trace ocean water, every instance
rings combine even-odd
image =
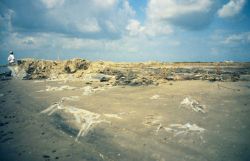
[[[10,69],[6,66],[0,66],[0,74],[10,71]]]

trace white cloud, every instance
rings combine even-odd
[[[127,15],[135,15],[135,12],[130,5],[128,0],[124,0],[123,4],[123,8],[125,9],[123,9]]]
[[[89,19],[85,19],[84,21],[77,22],[75,23],[77,28],[80,32],[85,33],[87,32],[88,33],[100,32],[101,30],[101,29],[96,19],[94,18],[87,18]]]
[[[15,12],[13,10],[9,9],[7,9],[5,13],[2,15],[0,15],[0,33],[5,31],[9,31],[9,33],[12,29],[12,23],[11,25],[12,18]]]
[[[92,49],[97,49],[99,50],[102,46],[102,41],[100,40],[80,39],[82,38],[71,38],[61,37],[60,39],[60,43],[63,44],[63,49],[77,50]]]
[[[60,6],[64,4],[64,0],[41,0],[44,5],[49,9],[51,9],[55,7]]]
[[[129,23],[126,28],[128,31],[130,36],[136,36],[140,34],[144,31],[145,27],[142,27],[140,22],[134,19],[131,19],[129,22]]]
[[[183,1],[173,0],[150,0],[148,5],[147,12],[149,18],[154,19],[166,19],[181,16],[187,14],[201,12],[207,12],[209,11],[212,4],[212,1],[210,0],[188,0],[184,2]]]
[[[87,58],[113,60],[138,60],[161,59],[169,60],[169,56],[175,58],[179,56],[180,60],[186,58],[186,52],[201,59],[203,51],[209,52],[208,49],[218,53],[222,50],[226,50],[232,53],[233,48],[241,49],[248,53],[250,41],[250,32],[229,35],[230,31],[221,35],[216,41],[207,41],[210,33],[214,30],[214,26],[205,31],[193,32],[189,32],[185,30],[191,28],[195,31],[199,29],[203,29],[208,26],[217,11],[216,5],[221,3],[214,0],[147,0],[147,6],[143,12],[145,12],[145,19],[141,15],[141,11],[135,6],[136,11],[140,12],[137,16],[135,11],[130,5],[128,0],[39,0],[39,3],[32,0],[25,0],[26,5],[21,6],[13,1],[3,0],[3,3],[10,11],[5,11],[0,8],[1,12],[0,17],[0,51],[4,51],[12,49],[21,55],[27,53],[32,56],[36,54],[43,58],[44,54],[49,58],[55,58],[55,53],[59,52],[65,58],[79,56]],[[230,2],[220,9],[225,11],[228,6],[232,6],[242,4],[243,0],[227,0]],[[197,27],[195,24],[202,24]],[[238,10],[236,6],[234,12]]]
[[[23,33],[13,33],[4,39],[4,43],[1,47],[14,50],[17,53],[22,53],[22,51],[34,51],[37,53],[42,54],[40,57],[43,57],[43,54],[46,57],[52,53],[51,57],[55,57],[52,55],[58,52],[65,54],[64,57],[74,57],[73,53],[81,53],[84,57],[86,53],[91,59],[91,54],[101,54],[100,57],[104,58],[106,54],[113,60],[117,57],[122,56],[118,54],[124,54],[124,56],[130,55],[130,59],[133,54],[137,55],[138,54],[143,57],[146,53],[150,58],[150,53],[159,53],[166,52],[166,48],[174,47],[180,45],[180,42],[176,40],[163,37],[159,39],[158,37],[153,37],[152,39],[148,39],[142,36],[135,37],[135,36],[124,36],[120,39],[114,40],[107,40],[93,39],[70,37],[62,34],[50,33],[47,34],[43,33],[38,33],[30,35],[27,35]],[[154,49],[159,49],[157,51]]]
[[[161,22],[148,22],[145,27],[145,30],[144,31],[146,35],[151,36],[165,36],[170,34],[173,33],[173,30],[171,26],[165,23]]]
[[[126,26],[129,19],[128,18],[134,17],[136,13],[130,5],[128,1],[129,0],[126,0],[122,2],[122,7],[120,8],[118,8],[117,13],[113,13],[118,15],[112,15],[114,16],[118,19],[114,20],[118,22],[124,21],[123,22],[125,21],[126,23]]]
[[[238,34],[234,34],[226,37],[223,41],[223,44],[227,44],[231,45],[231,44],[235,45],[240,44],[250,44],[250,32],[245,32]]]
[[[49,40],[49,35],[47,34],[29,35],[27,35],[19,33],[13,32],[15,33],[10,33],[6,38],[5,36],[4,43],[2,44],[4,48],[16,50],[25,50],[36,49],[40,49],[44,47],[44,45],[50,45],[51,41],[47,41]],[[50,38],[51,40],[51,37]]]
[[[147,6],[146,13],[149,21],[154,24],[157,23],[163,25],[167,25],[169,29],[169,24],[181,27],[190,30],[200,30],[207,27],[211,22],[211,20],[213,16],[213,4],[214,4],[213,0],[188,0],[184,1],[178,0],[149,0],[149,2]],[[164,30],[165,32],[166,30],[166,26]]]
[[[218,10],[218,13],[219,17],[224,18],[232,17],[240,13],[246,3],[246,1],[244,0],[230,0],[227,4],[223,5],[223,7],[222,8]]]
[[[112,8],[117,2],[117,0],[93,0],[93,1],[96,7],[97,6],[98,8],[107,9]]]
[[[117,32],[118,29],[117,28],[114,24],[114,23],[109,20],[108,20],[106,21],[105,22],[106,27],[107,25],[107,29],[108,31],[113,33]]]
[[[159,36],[165,36],[170,34],[173,33],[173,30],[169,25],[165,24],[160,24],[160,22],[146,22],[145,26],[142,26],[140,22],[134,19],[131,19],[129,22],[129,23],[126,28],[130,36],[148,36],[152,37]]]
[[[15,14],[12,19],[8,20],[13,26],[14,32],[23,31],[29,33],[35,32],[46,33],[57,33],[64,34],[69,36],[86,38],[93,39],[116,39],[121,38],[124,33],[129,20],[135,16],[135,12],[130,5],[128,0],[59,0],[39,0],[39,2],[33,2],[33,0],[25,0],[26,4],[21,6],[16,4],[12,1],[5,0],[4,4],[5,4],[7,9],[11,8]],[[3,22],[4,25],[2,25],[2,21],[6,21],[8,17],[1,16],[7,12],[3,11],[0,6],[1,13],[0,16],[1,30],[3,27],[7,28],[6,23],[7,22]],[[2,4],[0,1],[0,5]]]

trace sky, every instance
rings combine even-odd
[[[82,58],[95,61],[100,60],[122,62],[159,61],[173,62],[180,61],[223,61],[227,60],[238,61],[250,61],[250,2],[247,0],[0,0],[0,64],[6,63],[9,50],[13,51],[17,59],[25,58],[46,59],[59,59]]]

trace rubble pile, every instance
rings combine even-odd
[[[22,71],[22,79],[52,79],[50,80],[59,79],[63,80],[70,79],[82,79],[88,81],[90,84],[94,82],[105,82],[111,85],[128,85],[132,86],[149,85],[156,85],[168,81],[191,80],[227,81],[250,81],[250,63],[228,63],[224,62],[220,63],[166,63],[156,62],[134,63],[120,63],[97,61],[99,62],[92,62],[82,59],[75,59],[64,61],[32,60],[34,59],[24,59],[22,60],[18,60],[17,66],[18,70],[12,70],[13,75],[18,75],[19,71]]]
[[[53,79],[64,78],[65,75],[72,74],[74,78],[75,77],[81,77],[84,70],[88,69],[89,63],[88,61],[81,59],[75,59],[64,61],[55,61],[43,60],[23,59],[24,60],[19,60],[18,59],[17,64],[20,70],[23,69],[26,73],[26,77],[25,75],[24,79]]]

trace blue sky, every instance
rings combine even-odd
[[[134,62],[143,61],[222,61],[226,60],[241,61],[250,61],[250,2],[247,0],[17,0],[0,0],[0,64],[6,63],[9,50],[13,50],[17,58],[62,59],[67,59],[77,57],[93,60],[126,61]]]

